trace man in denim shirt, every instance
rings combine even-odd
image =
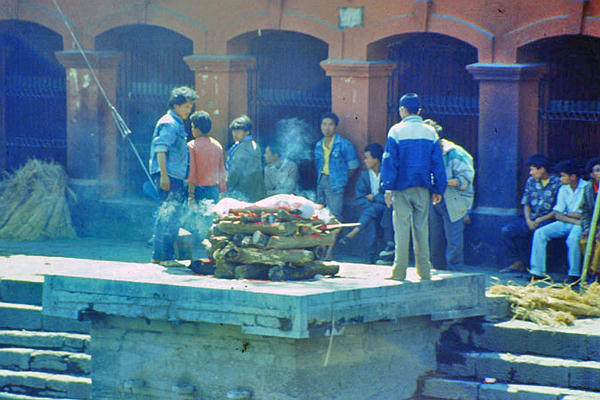
[[[159,197],[161,201],[155,216],[153,226],[153,249],[152,262],[167,266],[182,266],[174,260],[174,242],[179,230],[179,218],[182,204],[185,198],[183,182],[187,174],[189,159],[189,153],[187,147],[187,134],[184,128],[184,120],[188,118],[193,108],[193,102],[199,98],[193,89],[186,87],[180,87],[172,90],[169,101],[169,110],[156,124],[151,142],[150,171],[157,185]]]
[[[352,143],[348,140],[336,134],[336,128],[339,122],[339,117],[335,114],[330,112],[323,114],[320,118],[320,123],[321,131],[324,137],[316,144],[314,153],[318,176],[317,183],[317,194],[316,199],[317,203],[324,204],[339,221],[342,221],[343,199],[344,191],[349,178],[352,174],[360,165]],[[330,246],[327,253],[326,258],[331,260],[333,253],[333,246]]]

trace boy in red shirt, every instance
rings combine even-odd
[[[210,200],[216,203],[219,199],[219,192],[226,192],[226,178],[222,146],[217,140],[207,135],[212,127],[212,121],[209,114],[205,111],[196,111],[190,117],[192,128],[192,132],[195,139],[187,143],[190,157],[190,170],[188,180],[188,203],[194,203],[195,201]]]

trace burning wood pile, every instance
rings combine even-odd
[[[274,281],[310,279],[318,275],[335,275],[339,270],[339,266],[321,261],[326,247],[333,244],[336,229],[340,227],[338,221],[330,217],[326,209],[318,210],[315,204],[301,197],[290,195],[277,195],[253,204],[243,203],[230,199],[224,199],[214,207],[218,215],[211,226],[203,243],[210,259],[192,262],[191,269],[198,273],[208,274],[214,273],[215,277],[233,279],[268,279]]]

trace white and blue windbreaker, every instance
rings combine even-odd
[[[383,190],[402,190],[412,187],[424,187],[436,194],[443,194],[446,188],[447,180],[438,135],[433,127],[423,124],[423,119],[417,115],[410,115],[394,126],[389,130],[381,167],[381,185]]]

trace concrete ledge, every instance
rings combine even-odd
[[[245,333],[280,337],[299,338],[326,335],[334,322],[336,333],[340,333],[344,325],[418,316],[431,316],[437,319],[452,319],[456,317],[483,315],[485,311],[484,275],[479,274],[450,273],[443,270],[435,273],[431,281],[419,281],[413,269],[409,269],[408,280],[400,282],[386,279],[391,273],[389,267],[341,264],[339,277],[301,282],[277,282],[246,280],[226,280],[196,275],[183,268],[170,269],[151,264],[120,263],[83,260],[68,260],[74,267],[67,273],[46,276],[43,303],[43,315],[75,319],[83,315],[107,315],[177,322],[202,322],[239,325]]]

